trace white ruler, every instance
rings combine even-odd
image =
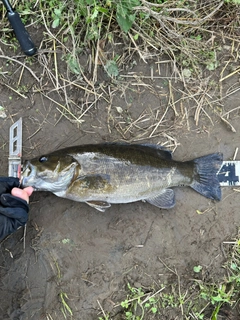
[[[21,173],[21,166],[22,146],[22,118],[21,118],[11,126],[9,132],[9,159],[8,176],[21,178],[20,177]]]
[[[223,187],[230,186],[240,186],[240,161],[223,161],[223,162],[222,166],[217,175],[219,181],[221,186]]]

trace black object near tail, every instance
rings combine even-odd
[[[19,15],[16,11],[14,11],[10,4],[8,0],[2,0],[3,3],[7,11],[7,16],[10,23],[13,29],[17,39],[23,51],[27,56],[31,56],[35,54],[37,50],[29,34],[25,28],[25,27]]]

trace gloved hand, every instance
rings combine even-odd
[[[20,185],[19,179],[11,177],[0,177],[0,241],[8,235],[15,231],[21,226],[25,225],[28,219],[29,207],[27,201],[20,198],[12,195],[11,192],[14,187],[18,188]],[[18,195],[18,190],[21,192],[19,194],[24,191],[19,189],[13,189],[16,190]],[[27,193],[25,198],[27,199],[31,192]]]

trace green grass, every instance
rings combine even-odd
[[[136,288],[131,286],[131,284],[127,283],[126,297],[121,302],[116,304],[115,307],[122,307],[120,312],[123,320],[136,320],[167,319],[169,310],[171,310],[171,315],[175,314],[177,320],[178,319],[217,320],[223,310],[234,310],[240,307],[240,229],[237,238],[233,241],[227,242],[222,244],[229,246],[229,256],[223,267],[225,270],[225,275],[220,279],[215,280],[210,277],[206,278],[203,274],[205,270],[201,265],[193,266],[193,274],[199,279],[189,278],[187,281],[187,287],[176,272],[166,266],[168,271],[172,271],[177,281],[172,280],[172,283],[166,284],[157,289],[144,289],[141,287]],[[106,319],[114,319],[110,314],[105,312],[107,318],[99,317],[99,320]]]
[[[170,61],[169,66],[175,79],[183,85],[190,102],[195,104],[196,108],[194,120],[198,127],[199,117],[205,114],[212,124],[211,116],[213,112],[234,132],[236,131],[220,108],[223,95],[222,81],[234,76],[235,72],[229,72],[229,67],[234,68],[238,62],[239,26],[239,15],[235,13],[239,6],[239,0],[212,1],[160,0],[147,1],[143,0],[42,0],[29,1],[17,0],[14,4],[31,34],[37,37],[38,51],[39,55],[31,60],[23,55],[17,62],[27,69],[31,69],[33,63],[41,62],[45,79],[41,79],[43,83],[51,84],[49,91],[57,91],[61,96],[60,102],[52,99],[40,85],[35,88],[35,92],[41,92],[45,98],[55,103],[59,112],[69,120],[79,126],[84,122],[81,108],[73,101],[67,97],[67,91],[70,87],[70,83],[83,90],[87,89],[86,95],[91,94],[95,106],[101,97],[108,102],[112,100],[111,94],[115,89],[124,94],[127,87],[121,75],[130,70],[142,60],[146,64],[151,60],[156,62],[159,66],[159,73],[162,61]],[[11,31],[4,7],[0,5],[1,38],[3,54],[1,57],[3,61],[20,52],[18,43]],[[25,90],[31,90],[32,83],[22,88],[13,88],[13,92],[18,92],[21,97],[25,96]],[[216,98],[213,104],[209,99],[208,93],[212,96],[212,91],[218,91],[219,104]],[[111,85],[111,90],[104,88],[103,73],[105,78]],[[9,76],[17,69],[13,67],[7,71]],[[181,110],[184,119],[188,119],[188,111],[185,116]],[[225,43],[232,49],[224,49]],[[196,86],[199,93],[196,98]],[[37,78],[34,71],[32,75]],[[151,74],[153,80],[155,74]],[[42,74],[41,70],[37,71]]]
[[[74,74],[82,74],[76,57],[87,48],[93,50],[94,56],[99,49],[98,41],[106,41],[113,44],[120,39],[124,39],[124,46],[134,48],[142,60],[146,52],[156,54],[166,53],[181,66],[189,68],[192,76],[200,74],[200,66],[205,66],[208,70],[213,71],[218,67],[217,49],[218,45],[217,41],[209,41],[212,29],[208,30],[209,21],[216,15],[234,19],[231,6],[239,4],[239,0],[225,0],[225,4],[215,1],[205,3],[201,2],[197,6],[197,1],[173,0],[166,1],[162,0],[147,1],[133,0],[71,0],[67,1],[51,0],[42,0],[28,2],[21,0],[15,2],[17,8],[25,24],[42,25],[46,28],[60,41],[67,51],[65,59],[69,66],[70,71]],[[118,76],[119,67],[115,57],[109,57],[105,54],[101,62],[110,77]],[[17,42],[10,39],[9,26],[5,17],[5,9],[2,9],[2,19],[4,23],[2,41],[12,45],[16,52]],[[218,23],[216,19],[216,28]],[[124,54],[123,50],[120,55]]]

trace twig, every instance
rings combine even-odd
[[[231,125],[229,121],[228,121],[216,112],[215,112],[220,118],[222,121],[226,123],[229,128],[230,128],[232,132],[236,133],[236,129]]]
[[[165,287],[163,287],[157,291],[153,294],[148,296],[145,300],[141,302],[142,306],[145,302],[150,301],[148,300],[152,298],[165,289]]]
[[[136,49],[141,59],[146,63],[147,63],[138,47],[135,41],[130,32],[128,32],[128,34]]]
[[[237,147],[234,154],[233,159],[233,161],[235,161],[237,156],[238,151],[238,147]]]
[[[240,72],[240,68],[237,69],[233,72],[224,77],[219,80],[219,82],[221,82],[227,79],[237,73]]]
[[[41,10],[41,14],[44,24],[45,27],[50,36],[54,39],[60,44],[62,45],[67,52],[70,52],[69,48],[68,48],[60,41],[54,36],[47,26],[47,25],[44,15],[43,10]]]
[[[6,83],[2,83],[0,84],[4,85],[11,90],[20,96],[25,99],[28,97],[22,94],[18,91],[13,88],[7,84]]]
[[[97,302],[100,308],[103,315],[104,315],[105,319],[107,318],[106,314],[100,303],[98,299],[97,298]]]
[[[17,85],[18,87],[20,85],[23,73],[24,69],[24,67],[22,67],[21,71]]]
[[[6,59],[12,61],[21,65],[30,72],[33,77],[39,82],[40,82],[39,78],[36,75],[32,70],[23,63],[20,61],[10,57],[2,55],[0,55],[0,59],[3,58],[1,59]]]
[[[169,108],[169,104],[166,108],[164,113],[160,120],[158,122],[150,135],[151,138],[155,132],[163,120],[167,113]]]
[[[174,111],[176,117],[177,115],[178,117],[178,112],[176,110],[174,98],[172,90],[171,80],[168,81],[169,87],[169,103],[172,107]]]
[[[234,108],[231,110],[223,114],[222,117],[226,117],[225,116],[230,114],[232,112],[236,110],[240,109],[240,106],[239,106],[235,108]]]
[[[56,42],[54,38],[53,41],[54,55],[54,59],[55,73],[56,85],[56,89],[60,88],[59,87],[58,74],[58,67],[56,53]]]

